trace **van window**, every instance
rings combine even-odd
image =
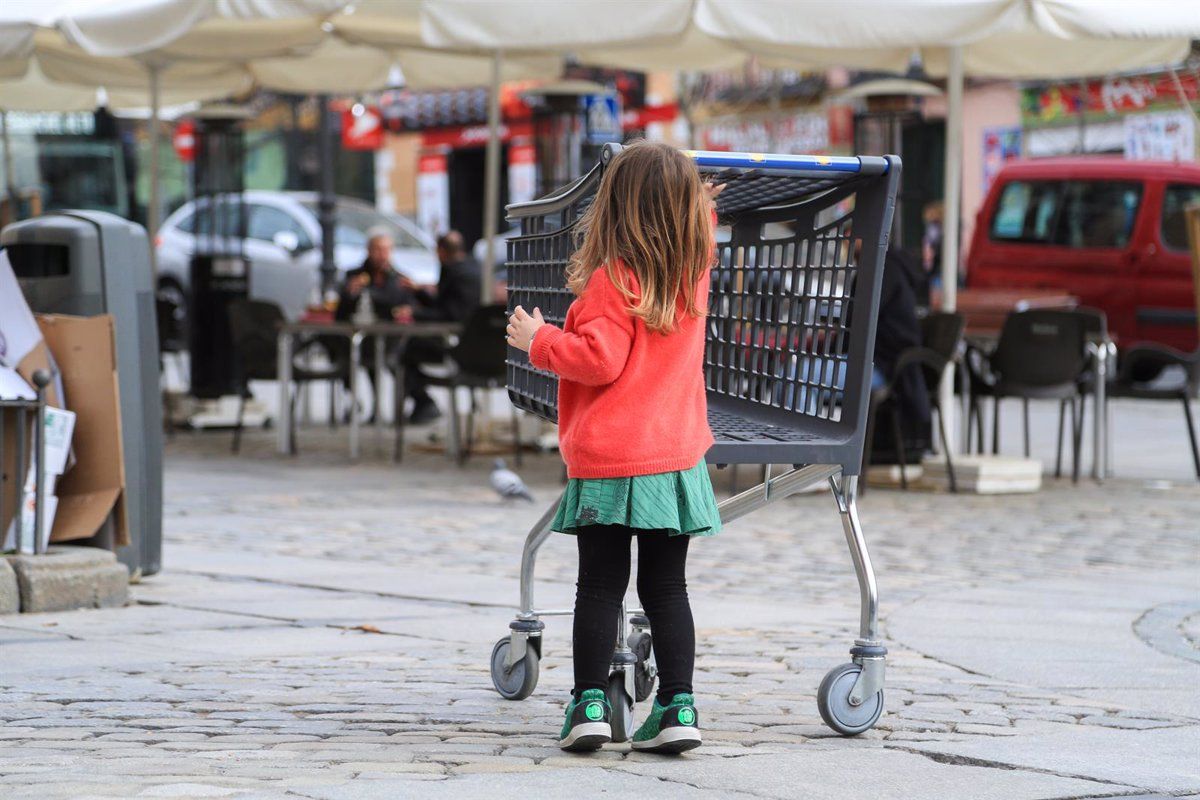
[[[1001,241],[1065,246],[1072,248],[1124,248],[1128,243],[1141,199],[1141,184],[1136,182],[1108,181],[1014,181],[1004,187],[991,226],[991,239]]]
[[[1169,249],[1185,251],[1188,247],[1184,211],[1189,205],[1200,204],[1200,185],[1175,184],[1167,187],[1164,198],[1161,223],[1161,236],[1163,244]]]

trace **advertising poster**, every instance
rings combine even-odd
[[[536,156],[535,147],[529,143],[514,143],[509,146],[508,153],[508,186],[509,190],[508,203],[514,203],[526,202],[535,198],[536,188]]]
[[[1132,160],[1191,161],[1196,160],[1195,129],[1195,120],[1188,112],[1178,111],[1125,116],[1124,122],[1125,142],[1125,158]]]
[[[417,221],[421,228],[431,236],[437,236],[449,229],[449,207],[450,203],[448,169],[448,157],[443,153],[428,153],[421,156],[418,162],[418,172],[416,184],[417,196]]]
[[[997,174],[1006,162],[1020,157],[1022,149],[1022,131],[1021,127],[997,127],[985,129],[983,135],[983,157],[982,161],[983,193],[987,193]]]

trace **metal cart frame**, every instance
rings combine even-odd
[[[896,156],[845,158],[686,151],[707,178],[728,184],[718,200],[718,217],[731,223],[729,240],[718,242],[718,261],[712,273],[705,364],[710,423],[716,442],[705,457],[710,464],[761,464],[763,482],[718,504],[724,524],[827,480],[832,488],[860,589],[860,631],[847,662],[828,672],[816,693],[821,717],[834,731],[851,736],[872,728],[882,712],[886,649],[878,635],[878,588],[855,503],[863,450],[881,277],[901,167]],[[508,206],[509,219],[521,222],[521,234],[509,240],[509,304],[540,307],[548,321],[561,323],[572,298],[562,272],[575,246],[574,226],[589,204],[604,168],[622,148],[608,144],[598,165],[580,180],[543,199]],[[490,673],[500,695],[519,701],[536,687],[545,617],[574,612],[534,607],[534,574],[537,552],[548,537],[557,502],[544,513],[525,538],[520,571],[520,607],[508,633],[493,647]],[[633,731],[633,704],[651,695],[654,676],[650,623],[639,609],[622,609],[608,692],[613,709],[613,741],[625,741]],[[509,395],[517,406],[554,422],[557,418],[557,379],[529,364],[526,353],[509,348]],[[773,223],[785,225],[784,234],[766,234]],[[792,465],[775,475],[771,465]]]

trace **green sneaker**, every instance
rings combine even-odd
[[[604,744],[611,741],[611,707],[603,691],[598,689],[590,689],[584,691],[578,700],[573,699],[567,708],[565,721],[560,735],[559,746],[562,750],[576,752],[597,750]]]
[[[651,712],[645,721],[633,736],[632,745],[633,750],[660,753],[681,753],[698,747],[701,743],[701,736],[698,726],[698,714],[695,709],[693,695],[681,693],[674,696],[669,705],[664,707],[655,699]]]

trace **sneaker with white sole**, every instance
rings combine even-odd
[[[602,689],[590,689],[583,691],[578,699],[573,699],[567,708],[565,721],[560,735],[559,746],[563,750],[573,752],[584,752],[597,750],[604,744],[611,741],[611,707]]]
[[[698,714],[695,709],[693,694],[680,693],[675,695],[669,704],[664,707],[655,699],[651,713],[633,736],[632,748],[638,751],[676,754],[699,747],[702,742],[698,724]]]

